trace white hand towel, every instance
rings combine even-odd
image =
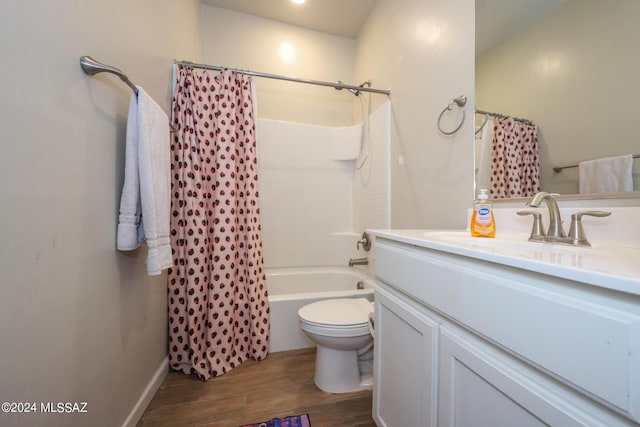
[[[117,249],[122,251],[133,250],[141,246],[144,242],[144,233],[140,224],[141,220],[140,191],[138,164],[138,103],[136,94],[132,93],[129,107],[126,132],[125,161],[124,182],[122,190],[120,205],[120,212],[118,221],[117,238]]]
[[[581,194],[608,192],[620,192],[633,191],[632,168],[633,155],[624,155],[622,156],[611,157],[588,161],[579,163],[579,186]]]
[[[125,178],[121,198],[117,243],[117,250],[130,250],[138,248],[144,243],[148,246],[147,269],[149,275],[160,275],[161,271],[172,265],[172,258],[169,233],[170,225],[170,156],[169,123],[168,117],[160,107],[142,88],[138,86],[138,96],[132,95],[128,114],[125,168]]]
[[[172,263],[172,257],[169,232],[170,228],[170,160],[169,119],[162,109],[142,88],[138,86],[138,157],[142,219],[146,243],[148,247],[147,264],[148,275],[159,275],[163,269],[171,267]]]

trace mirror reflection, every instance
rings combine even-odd
[[[585,194],[640,190],[640,158],[640,138],[635,125],[640,115],[636,110],[636,101],[640,95],[640,57],[637,53],[637,42],[640,38],[640,2],[635,0],[476,0],[476,108],[487,114],[476,114],[476,189],[521,181],[522,187],[515,192],[511,189],[493,198],[526,197],[528,191],[537,191],[534,176],[537,167],[539,171],[539,190],[563,194]],[[501,151],[496,149],[495,124],[506,121],[496,130],[503,139]],[[530,141],[532,133],[537,137],[537,147]],[[519,176],[513,177],[512,169],[521,169]],[[496,162],[506,161],[496,172]]]

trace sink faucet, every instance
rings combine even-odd
[[[526,211],[518,212],[518,215],[534,215],[534,225],[529,240],[532,241],[556,243],[578,246],[591,246],[587,239],[582,226],[581,218],[585,215],[597,217],[606,217],[612,214],[610,212],[598,211],[588,211],[578,212],[571,215],[572,219],[568,237],[563,230],[561,217],[558,206],[553,194],[545,192],[537,192],[525,205],[537,208],[545,200],[549,213],[549,219],[550,223],[548,231],[546,235],[541,230],[541,222],[539,213],[531,211]]]
[[[546,235],[549,240],[557,239],[560,240],[567,237],[567,236],[563,229],[561,217],[558,205],[554,197],[557,194],[553,194],[545,192],[537,192],[526,204],[527,206],[534,207],[539,207],[543,200],[545,201],[549,212],[549,227]]]

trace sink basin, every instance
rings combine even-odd
[[[491,248],[525,248],[537,244],[528,241],[528,235],[502,234],[494,238],[476,237],[471,236],[467,230],[431,230],[423,233],[422,237],[428,240],[433,241],[451,244],[475,247]]]

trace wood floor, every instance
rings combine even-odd
[[[371,391],[343,394],[328,394],[318,389],[313,382],[315,358],[315,348],[271,354],[263,361],[247,361],[230,372],[206,382],[200,381],[197,377],[171,371],[154,397],[137,426],[187,426],[232,427],[293,415],[309,413],[312,427],[376,427],[371,416],[372,395]]]

